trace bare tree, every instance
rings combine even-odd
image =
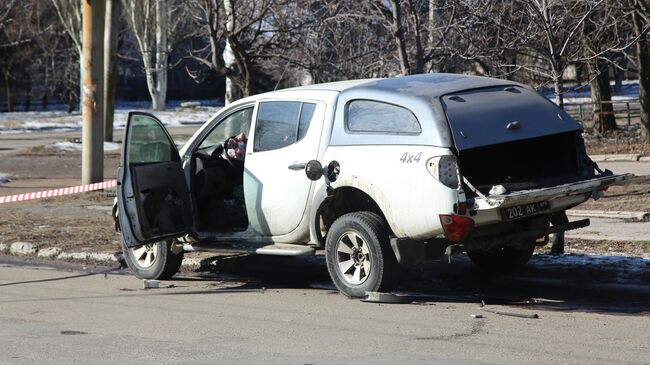
[[[641,117],[642,139],[646,142],[650,142],[650,37],[648,33],[650,30],[650,2],[647,0],[630,0],[632,7],[632,16],[636,38],[636,52],[637,66],[639,77],[639,96],[641,108]]]
[[[190,3],[193,17],[202,31],[198,35],[195,47],[189,50],[189,57],[200,63],[200,68],[187,71],[198,81],[202,80],[206,71],[226,78],[226,88],[225,103],[227,104],[239,98],[253,94],[255,90],[255,83],[256,63],[265,56],[268,49],[273,47],[280,32],[275,26],[273,6],[288,6],[289,2],[285,0],[259,0],[254,2],[238,0],[195,0]]]
[[[622,9],[613,2],[604,2],[604,6],[598,8],[586,19],[581,40],[583,47],[584,61],[587,66],[589,76],[593,109],[593,116],[594,126],[598,127],[605,131],[615,131],[617,127],[613,104],[611,103],[610,66],[616,67],[615,58],[620,49],[614,49],[618,46],[626,43],[626,34],[629,30],[619,22],[623,17]]]
[[[79,99],[79,103],[81,106],[83,94],[83,86],[81,80],[83,80],[83,69],[82,46],[82,38],[81,34],[82,30],[82,16],[81,12],[83,0],[51,0],[64,31],[67,34],[74,45],[74,50],[78,60],[78,72],[79,78],[77,82],[79,90],[78,95]]]
[[[45,29],[42,21],[43,15],[43,6],[39,3],[20,4],[14,1],[5,1],[6,7],[0,10],[0,76],[4,82],[7,105],[7,111],[14,111],[15,102],[14,89],[19,85],[24,87],[24,105],[27,111],[31,107],[32,79],[33,75],[38,73],[38,70],[41,66],[41,61],[38,57],[38,45],[37,38]]]
[[[379,14],[373,2],[325,2],[314,0],[297,1],[298,6],[293,11],[277,18],[277,20],[285,19],[284,36],[277,42],[277,47],[270,49],[266,55],[271,62],[285,62],[279,71],[285,80],[293,79],[295,83],[321,82],[396,75],[401,73],[400,66],[394,51],[395,47],[389,26],[383,15]]]
[[[125,0],[124,8],[128,23],[136,40],[138,50],[142,59],[148,89],[152,102],[152,109],[162,111],[165,107],[167,88],[167,74],[169,67],[169,57],[182,32],[180,25],[183,20],[181,2],[166,0]]]

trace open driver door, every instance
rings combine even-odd
[[[192,212],[188,186],[184,176],[181,158],[172,139],[160,121],[152,115],[139,112],[130,112],[124,134],[120,166],[118,172],[118,181],[117,194],[120,226],[126,247],[133,247],[181,236],[187,233],[192,225]]]

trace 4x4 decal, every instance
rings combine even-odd
[[[400,161],[403,163],[413,163],[413,162],[417,163],[420,161],[422,153],[420,152],[416,154],[410,154],[407,152],[406,152],[401,156]]]

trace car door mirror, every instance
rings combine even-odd
[[[315,181],[319,179],[323,176],[323,168],[320,162],[316,160],[312,160],[307,163],[305,167],[305,171],[307,178],[313,181]]]

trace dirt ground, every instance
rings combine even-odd
[[[65,251],[114,252],[120,250],[120,235],[115,231],[110,213],[115,191],[108,190],[50,198],[5,204],[0,205],[0,243],[9,244],[19,241],[37,244],[42,247],[59,247]],[[81,154],[72,152],[55,152],[41,148],[35,148],[26,152],[3,156],[0,160],[0,173],[9,175],[11,182],[0,186],[0,195],[4,196],[29,192],[48,190],[80,184]],[[105,155],[104,178],[108,180],[115,179],[119,162],[119,153],[110,153]]]
[[[584,135],[585,144],[588,154],[592,155],[603,154],[639,154],[643,156],[650,156],[650,144],[640,142],[640,135],[638,130],[632,131],[620,131],[613,133],[602,134],[588,133]]]
[[[5,244],[21,241],[37,244],[41,247],[59,247],[65,251],[114,252],[120,251],[121,235],[115,231],[110,211],[115,194],[114,190],[103,191],[0,205],[0,243]],[[0,160],[0,175],[8,175],[12,182],[0,186],[0,196],[54,189],[80,184],[81,154],[77,152],[59,152],[37,146],[27,151],[4,154]],[[597,201],[591,200],[579,207],[582,209],[641,211],[650,211],[650,180],[642,179],[631,185],[611,187],[604,198]],[[568,241],[568,249],[577,252],[624,252],[634,255],[650,252],[650,245],[622,242],[592,242]],[[119,162],[119,151],[105,154],[104,180],[115,179]],[[600,153],[604,150],[592,146],[589,150]],[[627,149],[618,149],[617,152],[628,153]]]

